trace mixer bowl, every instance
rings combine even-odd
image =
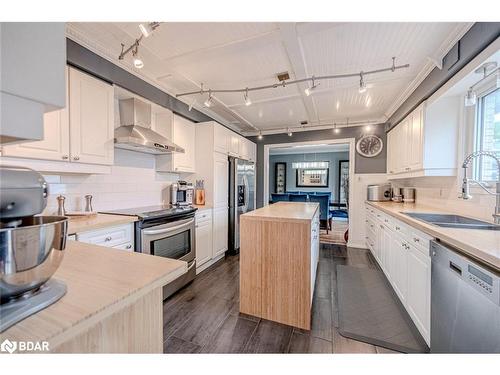
[[[23,218],[16,227],[6,227],[2,225],[0,229],[0,303],[4,303],[12,299],[39,288],[53,275],[62,261],[66,244],[67,224],[67,218],[63,216],[32,216],[34,217]]]

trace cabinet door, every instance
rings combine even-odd
[[[228,246],[228,207],[223,208],[215,209],[213,213],[213,257],[216,257],[222,254],[227,250]]]
[[[391,274],[391,278],[393,285],[395,291],[398,296],[404,305],[406,300],[407,276],[407,251],[405,247],[406,243],[399,238],[399,236],[394,236],[392,243],[391,250],[391,256],[393,259]]]
[[[114,93],[113,86],[70,67],[69,70],[70,146],[71,161],[96,164],[112,165],[114,157],[114,112],[113,103]]]
[[[395,142],[394,135],[396,130],[394,129],[388,133],[387,136],[387,173],[390,174],[394,174],[395,172],[394,162],[395,156]]]
[[[407,280],[406,303],[406,307],[415,324],[427,342],[429,342],[430,332],[430,294],[431,272],[431,260],[429,256],[416,249],[415,247],[410,245],[407,255]]]
[[[197,224],[196,225],[196,259],[197,267],[201,266],[211,259],[213,255],[212,230],[212,221],[210,220]]]
[[[230,131],[230,147],[229,154],[236,157],[240,157],[240,136],[235,133]]]
[[[228,205],[228,160],[226,155],[215,152],[214,155],[214,208],[222,208],[222,207],[227,209]]]
[[[43,117],[44,129],[43,140],[39,141],[24,143],[18,145],[4,146],[2,150],[2,155],[16,157],[63,161],[69,159],[69,112],[66,106],[64,109],[45,113]],[[68,105],[68,90],[66,90],[66,102]],[[66,80],[68,80],[68,69],[66,69]]]
[[[230,136],[230,131],[222,125],[216,124],[214,126],[214,151],[216,151],[224,154],[228,154],[229,152]]]
[[[196,126],[194,122],[190,121],[179,116],[174,115],[173,130],[173,142],[185,149],[185,153],[176,153],[172,154],[174,171],[179,172],[186,172],[191,173],[195,172],[195,136]]]
[[[239,142],[239,152],[240,158],[244,159],[245,160],[250,160],[249,155],[249,150],[250,152],[249,146],[249,142],[246,138],[242,137],[240,137]]]
[[[248,146],[247,146],[249,150],[249,160],[255,162],[256,160],[256,155],[257,151],[256,144],[250,141],[248,141]]]
[[[410,141],[409,166],[410,170],[415,170],[422,169],[423,165],[423,108],[419,106],[413,113],[411,117],[411,124],[409,124]]]

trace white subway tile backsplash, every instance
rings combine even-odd
[[[85,203],[85,195],[89,194],[93,195],[93,208],[97,211],[101,211],[140,206],[156,205],[164,203],[164,197],[168,197],[164,189],[168,189],[171,183],[179,179],[177,174],[155,173],[155,159],[153,155],[144,154],[122,150],[115,150],[115,164],[111,169],[111,173],[106,175],[48,175],[44,176],[49,185],[49,191],[48,204],[44,214],[54,214],[57,210],[57,202],[56,197],[61,194],[66,197],[65,208],[69,211],[79,211],[84,209]]]

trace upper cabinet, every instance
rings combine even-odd
[[[26,23],[4,22],[0,24],[0,101],[2,109],[0,113],[0,143],[4,144],[29,140],[40,140],[44,138],[43,114],[66,106],[65,83],[66,48],[65,23],[48,22],[44,23]]]
[[[157,116],[155,125],[155,129],[161,129],[160,133],[185,150],[184,154],[175,152],[167,155],[158,155],[156,161],[156,169],[160,172],[187,173],[195,173],[195,150],[196,152],[195,141],[196,125],[195,123],[177,115],[173,115],[173,120],[171,126],[166,125],[165,128],[159,121],[160,117]],[[167,133],[162,132],[164,128],[167,129]],[[170,129],[170,134],[168,133],[168,129]]]
[[[427,176],[456,176],[456,166],[458,126],[460,109],[456,98],[451,97],[441,99],[431,104],[422,104],[413,111],[388,133],[387,140],[387,173],[389,179],[409,178]]]
[[[114,114],[113,109],[113,86],[72,68],[67,68],[67,102],[69,106],[61,110],[45,113],[44,118],[44,140],[8,146],[4,146],[2,150],[2,156],[79,163],[106,165],[112,165],[114,156],[113,139]],[[49,170],[57,170],[58,166],[61,171],[69,171],[67,163],[50,166]]]

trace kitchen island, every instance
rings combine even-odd
[[[67,292],[59,301],[18,323],[0,334],[0,343],[5,340],[18,341],[49,342],[49,352],[72,353],[163,353],[163,300],[162,287],[187,271],[187,262],[108,248],[74,241],[68,241],[63,261],[53,277],[67,284]]]
[[[319,203],[279,202],[250,212],[240,216],[240,312],[303,329],[309,330],[311,322],[311,309],[319,252]]]

